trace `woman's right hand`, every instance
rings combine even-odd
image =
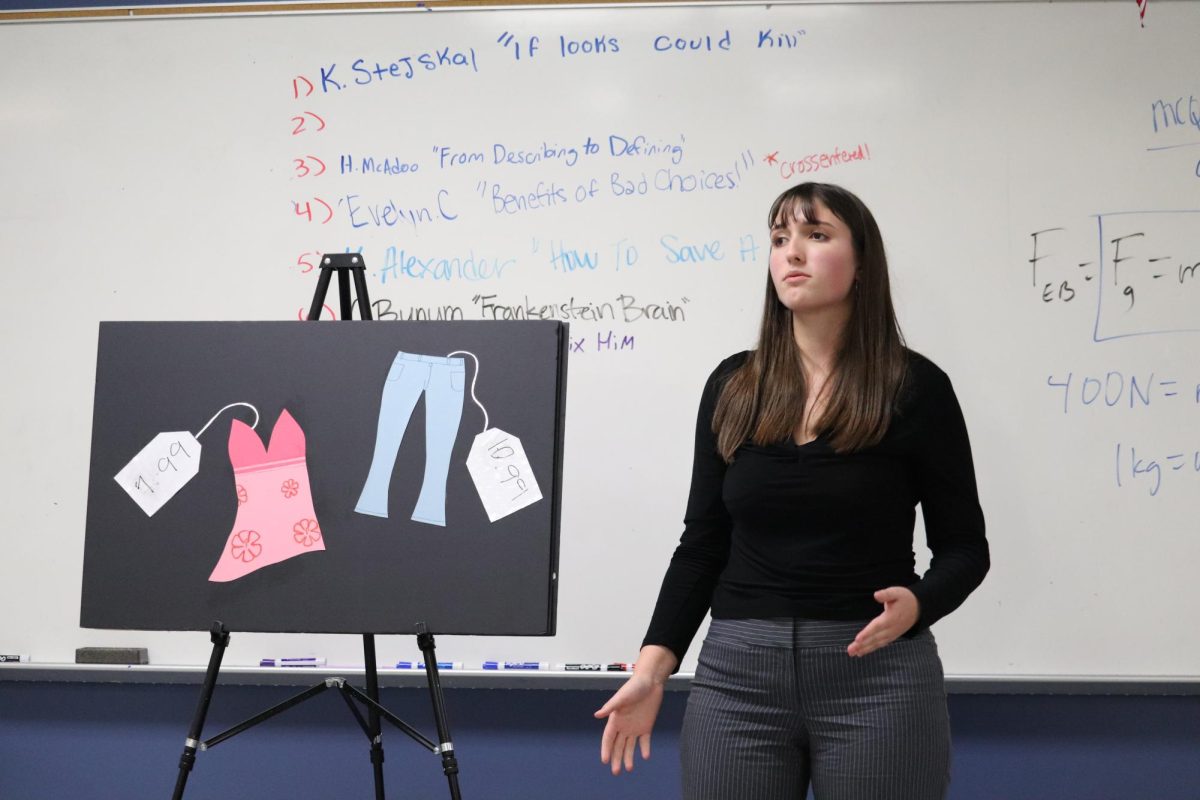
[[[651,732],[662,702],[665,682],[677,666],[677,658],[669,649],[655,645],[648,645],[643,648],[629,680],[593,715],[599,719],[607,719],[601,742],[601,762],[611,765],[613,775],[619,775],[622,767],[628,772],[633,770],[635,748],[639,743],[643,759],[649,759]]]

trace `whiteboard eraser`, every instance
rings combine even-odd
[[[75,649],[75,663],[80,664],[149,664],[147,648],[131,647],[85,647]]]

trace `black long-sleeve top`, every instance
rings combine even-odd
[[[718,453],[712,425],[713,412],[724,381],[749,358],[746,351],[724,360],[705,384],[697,420],[693,473],[681,541],[671,559],[644,643],[667,646],[681,660],[710,606],[713,618],[795,617],[830,620],[870,619],[883,611],[872,593],[888,586],[908,586],[919,600],[920,618],[913,631],[930,625],[959,606],[984,577],[990,564],[966,426],[949,378],[930,360],[909,350],[907,375],[890,427],[879,444],[852,453],[836,454],[824,435],[802,446],[788,440],[764,446],[743,444],[728,466]],[[932,561],[923,578],[916,575],[913,541],[916,504],[921,504]]]

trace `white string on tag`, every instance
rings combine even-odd
[[[475,393],[475,386],[478,376],[480,367],[478,358],[475,354],[468,351],[457,350],[447,354],[447,357],[458,355],[469,355],[475,361],[475,370],[472,378],[471,387],[471,398],[481,410],[484,416],[484,424],[481,432],[488,431],[488,414],[485,407],[479,401]]]
[[[479,359],[473,352],[460,350],[448,353],[447,357],[457,355],[469,355],[476,363],[471,385],[471,398],[484,414],[483,430],[476,436],[466,460],[466,464],[491,523],[543,499],[539,487],[519,438],[497,428],[490,428],[488,413],[475,394],[475,385],[479,371]]]
[[[197,440],[224,411],[239,406],[249,407],[254,413],[255,417],[254,421],[250,426],[252,429],[256,427],[259,421],[259,413],[255,406],[249,403],[243,402],[237,402],[226,405],[212,416],[208,422],[194,435]]]
[[[224,411],[237,406],[246,406],[256,415],[252,428],[259,423],[259,411],[249,403],[239,402],[228,405],[221,409],[194,435],[187,431],[162,432],[157,435],[123,467],[113,478],[148,516],[152,516],[199,472],[202,447],[198,439]]]

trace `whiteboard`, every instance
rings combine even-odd
[[[773,196],[800,179],[830,180],[857,191],[877,213],[890,253],[898,311],[908,342],[951,374],[969,424],[995,565],[983,586],[935,630],[950,675],[1200,676],[1200,641],[1182,612],[1199,558],[1200,274],[1200,82],[1200,6],[1158,0],[1141,26],[1133,2],[791,5],[447,11],[38,23],[0,26],[0,131],[4,142],[0,226],[9,276],[3,331],[4,548],[0,584],[29,611],[5,614],[0,641],[41,661],[71,661],[75,646],[148,646],[153,664],[204,664],[210,647],[204,634],[81,630],[77,621],[98,320],[267,320],[296,318],[313,297],[315,253],[362,248],[379,317],[474,319],[548,315],[571,323],[557,637],[530,639],[438,638],[439,653],[453,660],[632,661],[682,523],[696,405],[704,379],[720,358],[753,345],[766,268],[765,212]],[[360,663],[359,639],[235,633],[226,664],[250,664],[265,653],[319,653],[334,663]],[[388,636],[377,643],[381,662],[416,654],[414,639]]]

